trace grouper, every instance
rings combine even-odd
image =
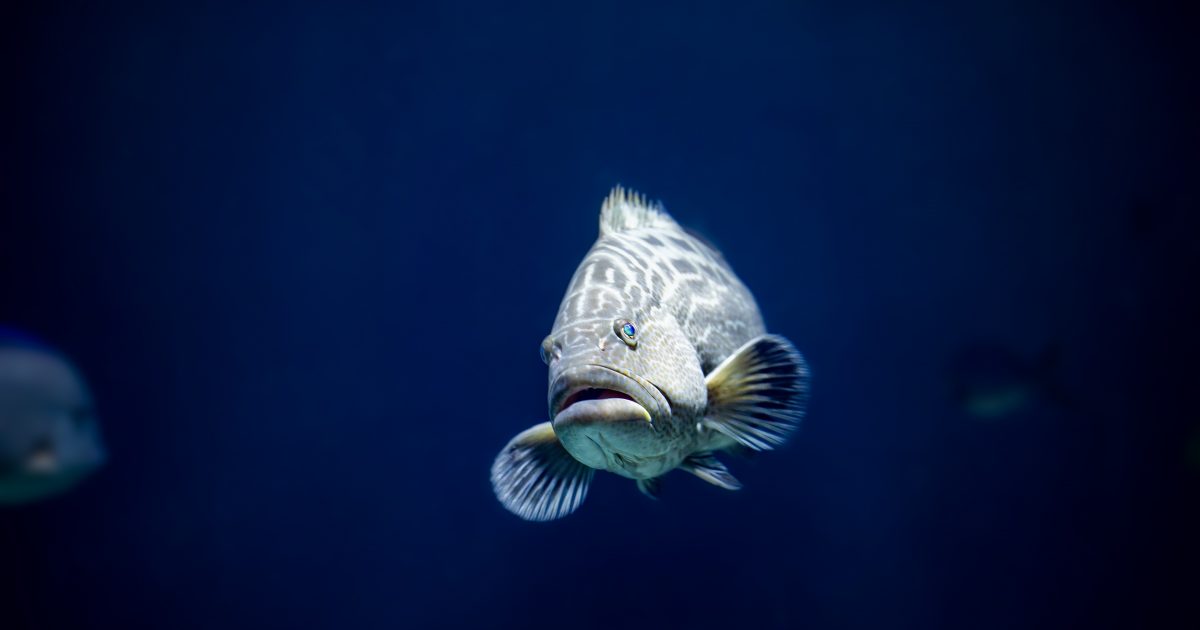
[[[81,373],[67,357],[34,337],[16,330],[0,327],[0,506],[29,503],[54,496],[72,487],[95,471],[105,462],[106,453],[94,407],[92,395]]]
[[[659,203],[651,203],[642,195],[616,187],[601,205],[599,237],[572,277],[549,335],[542,341],[540,353],[549,370],[549,419],[520,433],[503,448],[492,465],[491,480],[496,496],[506,509],[526,520],[547,521],[567,516],[580,506],[597,469],[635,480],[642,493],[658,498],[661,478],[677,467],[721,488],[736,490],[742,486],[715,454],[732,449],[767,451],[784,443],[800,423],[809,395],[809,370],[799,351],[785,338],[767,333],[756,300],[716,249],[675,222]]]

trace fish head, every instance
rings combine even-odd
[[[549,367],[549,411],[556,436],[571,455],[586,465],[640,479],[652,473],[673,450],[672,436],[678,435],[677,424],[684,418],[691,418],[705,403],[704,379],[696,351],[672,317],[632,314],[579,321],[560,328],[543,342],[542,354]]]
[[[48,497],[68,489],[102,465],[106,458],[90,393],[76,369],[62,356],[39,347],[0,347],[0,503],[22,503]]]

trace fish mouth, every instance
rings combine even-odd
[[[591,400],[621,399],[633,401],[632,396],[617,390],[600,388],[586,387],[577,389],[566,397],[561,404],[560,412],[570,407],[574,404]]]
[[[56,450],[53,443],[47,439],[43,439],[36,444],[29,455],[26,459],[25,465],[28,472],[37,475],[52,474],[58,471],[60,467],[60,461]]]
[[[667,445],[655,424],[656,419],[670,417],[670,403],[656,386],[625,371],[599,364],[585,364],[564,369],[552,382],[549,397],[552,426],[561,444],[575,459],[588,466],[638,478],[638,468],[644,463],[662,456]]]
[[[554,380],[550,388],[549,401],[550,418],[554,419],[573,405],[595,401],[624,400],[641,406],[647,416],[646,420],[653,426],[653,419],[667,417],[672,413],[669,400],[657,386],[624,370],[598,364],[588,364],[566,369]]]
[[[19,505],[50,497],[69,490],[94,472],[100,465],[102,458],[87,462],[71,462],[55,458],[43,451],[38,451],[23,462],[8,462],[0,467],[0,507],[7,505]]]

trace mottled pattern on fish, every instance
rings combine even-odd
[[[569,285],[555,321],[553,335],[562,337],[564,345],[587,342],[592,323],[598,319],[611,323],[613,317],[626,316],[636,320],[656,316],[659,309],[671,314],[699,353],[702,368],[705,373],[748,340],[765,332],[759,310],[751,293],[737,277],[719,252],[663,214],[648,226],[619,231],[602,228],[601,236],[580,264]],[[603,205],[601,223],[605,227],[607,217],[618,205],[651,206],[637,194],[618,189]]]

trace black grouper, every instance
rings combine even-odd
[[[582,503],[595,470],[605,470],[637,481],[640,491],[657,497],[659,477],[678,467],[720,487],[733,490],[742,487],[713,453],[735,447],[766,451],[784,442],[801,420],[807,399],[809,377],[805,361],[788,340],[766,332],[756,301],[716,249],[681,228],[660,205],[617,186],[601,205],[599,238],[575,271],[551,331],[542,343],[541,354],[549,369],[549,421],[533,426],[512,439],[495,460],[491,472],[492,487],[503,506],[524,519],[546,521],[569,515]]]

